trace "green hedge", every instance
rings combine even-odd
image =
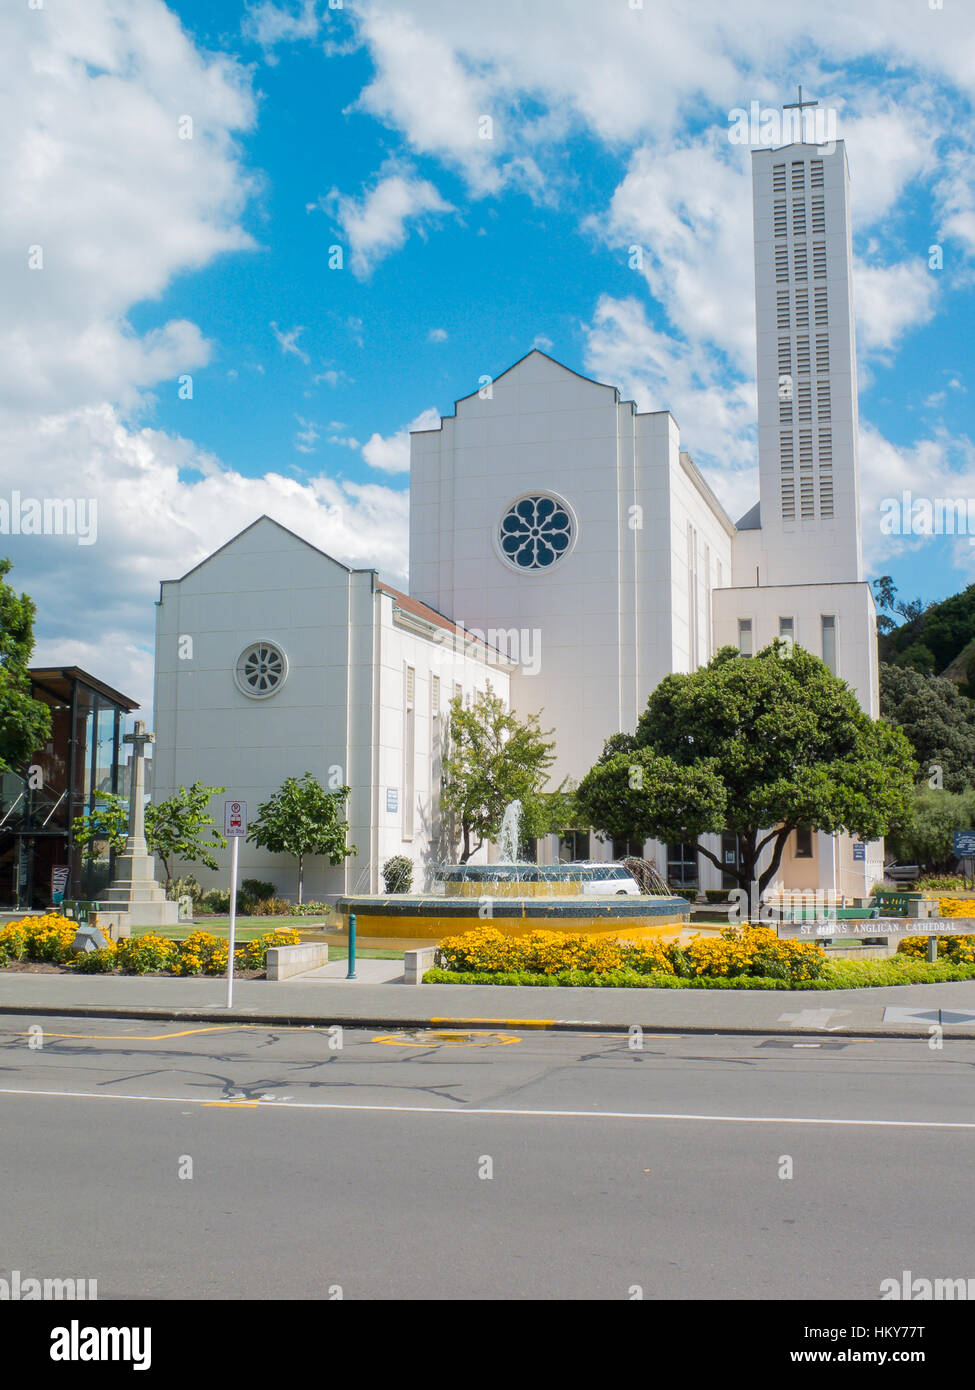
[[[629,970],[607,972],[565,971],[550,975],[525,972],[458,972],[432,968],[423,975],[423,984],[507,985],[545,987],[609,987],[687,989],[784,990],[832,990],[957,981],[975,978],[975,965],[959,966],[895,957],[865,961],[830,960],[821,979],[793,984],[780,979],[767,977],[700,977],[684,978],[663,974],[645,975]]]

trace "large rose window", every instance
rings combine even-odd
[[[541,570],[551,567],[569,550],[573,539],[573,520],[564,504],[548,495],[540,494],[523,497],[513,503],[501,520],[498,537],[501,554],[515,568],[521,570]]]

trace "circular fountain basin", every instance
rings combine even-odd
[[[677,938],[690,919],[689,905],[684,898],[646,895],[603,896],[576,894],[540,896],[489,892],[483,883],[479,895],[358,895],[340,898],[337,904],[347,930],[349,913],[355,913],[360,936],[437,940],[487,926],[515,937],[539,930],[551,930],[634,940],[649,937]]]

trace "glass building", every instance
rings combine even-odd
[[[127,796],[127,767],[120,766],[124,716],[138,708],[138,703],[76,667],[31,669],[32,697],[47,704],[51,713],[51,733],[48,743],[34,754],[25,778],[11,772],[0,776],[0,905],[17,908],[46,907],[65,898],[95,899],[111,880],[115,858],[106,842],[94,842],[83,849],[75,844],[71,830],[75,819],[93,808],[97,791]]]

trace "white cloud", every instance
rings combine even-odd
[[[425,217],[455,210],[428,180],[415,177],[409,169],[381,176],[374,186],[359,199],[343,194],[334,189],[322,199],[322,206],[331,212],[348,243],[351,252],[350,267],[358,278],[367,278],[381,261],[405,244],[408,233],[407,223],[412,222],[422,234]]]
[[[640,411],[670,410],[681,427],[682,447],[690,452],[734,521],[755,502],[759,490],[754,464],[756,456],[756,400],[753,382],[734,382],[719,356],[693,347],[653,328],[642,303],[634,298],[619,300],[605,295],[599,300],[591,323],[586,326],[585,369],[598,380],[621,387],[624,397],[633,399]]]
[[[312,422],[305,419],[301,415],[296,415],[296,419],[301,428],[296,432],[294,446],[300,453],[314,453],[314,447],[320,436],[316,425]]]
[[[303,0],[297,8],[277,5],[268,0],[262,0],[261,4],[245,5],[245,17],[241,26],[241,31],[245,38],[253,40],[265,50],[265,61],[272,65],[278,62],[272,50],[276,44],[311,39],[317,36],[320,26],[316,11],[315,0]]]
[[[448,334],[446,330],[442,328],[433,328],[428,335],[428,341],[434,343],[440,343],[448,340]]]
[[[286,331],[279,329],[276,322],[272,321],[269,325],[284,355],[293,355],[297,357],[307,366],[310,362],[310,358],[307,353],[302,350],[298,344],[299,337],[306,330],[302,324]]]
[[[754,370],[755,332],[753,277],[750,272],[752,225],[750,166],[743,151],[712,135],[694,143],[664,150],[644,145],[633,153],[626,176],[614,193],[606,216],[589,218],[588,226],[621,251],[636,276],[644,279],[653,296],[664,306],[672,323],[691,342],[708,342],[727,352],[739,369]]]
[[[383,485],[340,482],[325,475],[298,480],[273,471],[259,478],[245,477],[184,440],[154,429],[128,429],[111,406],[99,406],[45,418],[40,427],[30,416],[0,432],[0,472],[4,478],[29,478],[32,496],[94,498],[97,504],[97,542],[85,547],[69,536],[4,536],[2,550],[14,560],[13,582],[30,593],[38,605],[38,644],[35,661],[64,663],[75,652],[88,655],[79,663],[148,706],[151,702],[152,605],[161,579],[178,577],[264,512],[344,562],[356,566],[377,566],[396,583],[406,580],[409,493]]]
[[[393,473],[408,472],[410,467],[410,450],[409,435],[411,431],[418,431],[439,428],[441,416],[435,408],[431,407],[423,411],[409,424],[390,436],[384,437],[375,432],[362,447],[363,457],[370,466],[384,472]]]
[[[888,266],[871,266],[858,261],[853,268],[854,300],[858,349],[868,354],[890,352],[907,331],[930,320],[934,316],[937,291],[935,279],[927,269],[925,261],[916,259]]]
[[[197,269],[221,253],[252,245],[237,219],[255,184],[239,163],[235,140],[254,123],[254,105],[245,71],[227,56],[200,53],[181,30],[178,19],[158,0],[91,0],[83,6],[4,6],[0,14],[0,50],[5,54],[5,80],[0,91],[0,184],[4,191],[0,216],[0,301],[0,405],[58,411],[109,397],[132,404],[136,392],[163,378],[207,364],[211,350],[196,325],[175,320],[140,336],[125,319],[133,304],[157,298],[176,272]],[[43,269],[28,269],[29,247],[40,247]]]

